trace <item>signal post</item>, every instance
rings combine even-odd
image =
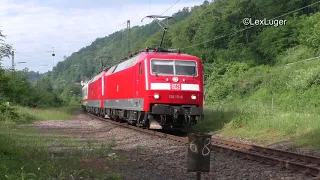
[[[210,160],[211,148],[210,150],[211,144],[211,135],[201,134],[196,134],[192,133],[188,135],[188,142],[187,163],[187,171],[190,172],[196,172],[196,179],[199,180],[201,179],[201,172],[209,172],[210,170]]]

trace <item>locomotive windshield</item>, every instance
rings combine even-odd
[[[173,60],[152,60],[151,63],[152,70],[152,74],[159,75],[176,75],[193,76],[197,76],[197,72],[196,63],[195,61]]]
[[[161,74],[172,75],[174,74],[174,70],[173,65],[174,67],[174,61],[170,60],[152,60],[152,74],[157,74],[157,75]]]

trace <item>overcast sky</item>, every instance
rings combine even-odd
[[[51,69],[57,62],[62,60],[64,55],[68,56],[82,48],[91,44],[96,38],[106,36],[127,26],[124,24],[129,18],[131,21],[131,26],[137,25],[141,25],[141,19],[147,15],[152,14],[160,14],[174,4],[178,0],[81,0],[0,0],[0,28],[7,37],[6,42],[12,45],[16,51],[15,62],[27,62],[24,64],[17,64],[16,69],[22,69],[26,67],[34,71],[46,72]],[[184,7],[189,7],[202,4],[204,0],[181,0],[163,15],[171,15]],[[11,66],[11,59],[4,59],[3,66],[7,67]],[[54,48],[56,52],[55,58],[53,59],[50,52]],[[142,23],[144,24],[149,23],[149,18]]]

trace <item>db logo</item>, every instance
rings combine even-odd
[[[180,89],[180,84],[171,84],[171,89],[174,90],[180,90],[181,88]]]

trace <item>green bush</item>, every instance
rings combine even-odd
[[[19,115],[18,114],[15,110],[15,109],[11,107],[6,104],[2,103],[0,103],[0,121],[12,120],[15,121],[19,119]]]
[[[35,116],[31,115],[33,114],[24,113],[20,111],[19,111],[14,107],[13,107],[6,105],[8,104],[0,103],[0,123],[15,123],[19,124],[24,123],[29,123],[35,120]]]

